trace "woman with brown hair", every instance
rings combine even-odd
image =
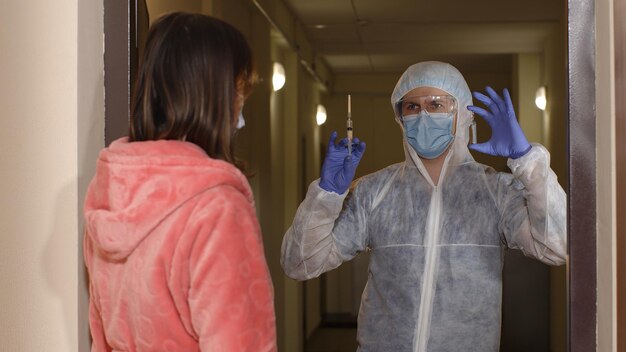
[[[256,79],[249,47],[241,33],[227,23],[204,15],[173,13],[160,18],[151,26],[137,79],[137,88],[133,97],[129,136],[115,141],[100,153],[95,176],[89,187],[84,208],[86,227],[84,242],[84,255],[90,278],[90,325],[94,351],[276,351],[276,342],[272,284],[264,255],[262,241],[251,190],[246,178],[237,167],[233,149],[233,135],[243,124],[241,109]]]

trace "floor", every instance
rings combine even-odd
[[[356,352],[357,347],[356,340],[356,328],[318,328],[307,342],[304,351],[307,352]],[[509,349],[501,347],[500,352],[530,351],[526,349],[513,348]],[[545,351],[542,349],[537,350],[531,350],[534,351]]]
[[[311,336],[311,337],[307,342],[305,348],[305,352],[355,352],[357,348],[356,337],[356,328],[318,328]]]

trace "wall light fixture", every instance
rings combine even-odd
[[[273,90],[276,91],[280,90],[285,84],[286,83],[286,79],[284,67],[280,63],[276,62],[273,65],[273,74],[272,78]]]

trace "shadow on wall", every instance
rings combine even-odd
[[[88,129],[88,134],[79,137],[79,157],[77,182],[71,182],[61,188],[55,201],[54,208],[50,211],[54,220],[44,249],[40,256],[41,272],[49,288],[60,300],[68,346],[75,346],[78,342],[78,351],[86,351],[90,349],[88,284],[89,280],[83,257],[83,230],[84,226],[83,213],[84,196],[95,171],[97,149],[101,148],[104,141],[103,132],[103,121],[99,119],[79,119],[79,125],[84,122],[89,126],[79,127],[80,130]],[[99,108],[101,90],[95,90],[91,99],[92,105],[89,112],[94,117]],[[78,214],[78,218],[72,220],[70,225],[64,222],[68,218],[67,214]],[[67,285],[67,273],[77,273],[77,277],[70,279],[71,284]],[[68,236],[76,236],[75,241],[69,241]],[[70,248],[65,248],[68,242],[75,244]],[[74,324],[78,324],[77,329],[70,329]],[[66,231],[72,228],[72,223],[76,231]]]
[[[59,298],[64,324],[63,330],[65,331],[68,347],[76,345],[77,333],[74,328],[76,321],[76,309],[77,305],[76,296],[77,288],[72,277],[68,280],[68,274],[77,271],[72,266],[76,263],[75,258],[67,253],[76,253],[75,247],[67,248],[67,236],[73,236],[74,232],[67,233],[68,226],[63,222],[67,221],[68,215],[75,212],[76,191],[74,182],[63,186],[58,194],[54,209],[50,211],[54,219],[48,239],[39,259],[41,266],[41,272],[51,292]],[[82,250],[79,262],[82,266]],[[79,315],[85,313],[79,311]],[[82,247],[82,239],[80,242]]]

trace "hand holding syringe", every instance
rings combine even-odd
[[[352,149],[353,129],[353,125],[351,117],[351,96],[352,95],[348,94],[348,109],[346,127],[347,131],[348,147],[348,152],[350,156],[352,153]]]
[[[322,167],[319,185],[321,188],[329,192],[334,192],[338,194],[344,194],[348,189],[355,175],[356,169],[364,153],[366,147],[365,143],[359,140],[359,138],[353,138],[353,126],[351,116],[351,96],[348,94],[348,118],[346,124],[347,134],[347,138],[343,138],[339,143],[336,143],[338,133],[334,130],[331,134],[326,155]],[[345,152],[347,146],[348,152],[347,156]]]

